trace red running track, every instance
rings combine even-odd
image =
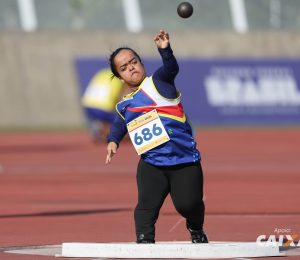
[[[133,212],[136,202],[135,169],[138,157],[128,141],[122,144],[111,165],[105,165],[106,145],[93,145],[85,132],[73,133],[50,133],[0,134],[0,259],[10,260],[55,259],[54,257],[44,256],[20,255],[3,253],[3,248],[16,246],[60,244],[64,242],[122,242],[135,240],[133,217]],[[300,234],[300,198],[299,194],[300,174],[300,131],[296,128],[270,129],[207,129],[198,131],[198,146],[202,154],[202,163],[205,175],[206,230],[211,241],[245,241],[254,242],[259,235],[285,235],[284,231],[276,234],[276,229],[286,229],[292,234]],[[177,214],[169,198],[167,198],[160,215],[157,225],[156,241],[189,240],[183,219]],[[287,259],[298,259],[297,255]]]

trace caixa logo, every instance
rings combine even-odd
[[[269,235],[271,236],[262,235],[258,236],[256,242],[259,246],[273,246],[292,247],[300,247],[300,245],[299,236],[296,234],[281,234],[279,235]]]

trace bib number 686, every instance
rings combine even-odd
[[[143,130],[139,133],[142,135],[139,135],[138,131],[134,136],[134,141],[136,145],[141,145],[144,141],[148,141],[152,139],[154,135],[155,136],[159,136],[163,131],[161,127],[157,126],[155,125],[157,124],[153,124],[153,125],[152,129],[151,129],[147,127],[142,129]]]

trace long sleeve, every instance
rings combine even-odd
[[[159,93],[164,97],[173,99],[177,97],[177,92],[174,81],[176,76],[177,75],[179,71],[179,67],[176,59],[170,46],[166,47],[168,48],[161,49],[159,48],[158,50],[160,54],[162,59],[163,65],[154,72],[153,76],[153,80],[156,87]]]
[[[127,133],[127,129],[125,121],[119,116],[121,115],[117,115],[112,125],[111,124],[110,132],[107,138],[107,142],[114,142],[118,144],[118,145],[126,134]]]

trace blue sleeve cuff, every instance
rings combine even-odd
[[[117,147],[119,147],[119,140],[116,139],[116,138],[108,136],[107,139],[107,143],[113,142],[117,144]]]
[[[173,56],[173,51],[170,45],[168,47],[164,48],[158,48],[158,50],[160,54],[163,59],[167,59]]]

